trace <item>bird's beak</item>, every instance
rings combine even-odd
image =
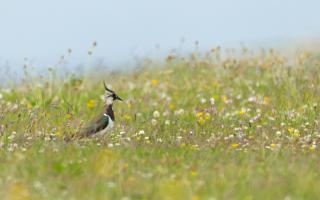
[[[118,95],[116,99],[122,101],[123,101]]]

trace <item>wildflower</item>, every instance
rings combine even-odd
[[[198,112],[196,115],[197,118],[199,118],[203,116],[203,112]]]
[[[233,148],[236,148],[240,145],[236,143],[232,143],[234,144],[231,144],[232,149]]]
[[[276,147],[276,144],[272,143],[271,145],[270,143],[270,146],[272,149]]]
[[[224,95],[221,97],[221,101],[224,103],[226,103],[228,99],[226,95]]]
[[[114,145],[111,143],[109,143],[108,146],[108,148],[112,148]]]
[[[238,110],[237,113],[238,115],[242,115],[246,113],[246,109],[245,108],[241,108],[241,110]]]
[[[200,101],[203,105],[204,104],[206,103],[206,99],[205,98],[201,98]]]
[[[176,110],[174,114],[177,115],[183,115],[184,114],[184,110],[182,109],[178,109],[180,110]]]
[[[310,151],[315,151],[315,150],[317,146],[314,144],[312,144],[309,148]]]
[[[156,119],[152,119],[151,122],[151,123],[154,127],[157,123],[157,120]]]
[[[175,107],[173,103],[170,103],[169,105],[169,109],[172,110],[174,110]]]
[[[295,137],[299,137],[300,135],[300,133],[298,129],[290,128],[288,128],[288,132]]]
[[[95,107],[95,101],[91,99],[87,101],[87,108],[91,109]]]
[[[198,175],[197,171],[193,170],[190,172],[190,175],[194,177]]]
[[[131,121],[132,119],[133,118],[129,115],[125,114],[123,117],[123,119],[127,121]]]
[[[157,86],[158,84],[158,80],[155,79],[151,80],[152,87],[153,86]]]
[[[144,130],[140,130],[138,134],[139,135],[144,135],[145,133],[145,131]]]
[[[27,104],[27,107],[29,110],[33,108],[33,106],[29,101]]]
[[[2,93],[0,93],[0,99],[4,98],[3,97]]]
[[[264,105],[268,105],[269,103],[269,98],[270,97],[266,96],[263,98],[263,103]]]
[[[205,123],[205,119],[201,117],[201,118],[198,119],[198,123],[201,125],[203,125]]]
[[[210,113],[206,113],[205,116],[205,120],[209,120],[211,116]]]
[[[256,96],[252,96],[248,98],[247,101],[250,102],[257,102],[257,97]]]
[[[166,111],[161,114],[164,116],[168,116],[170,114],[168,113],[170,112]]]
[[[71,119],[72,117],[73,116],[69,113],[66,114],[66,119]]]
[[[56,131],[55,134],[56,137],[61,137],[62,135],[60,131]]]
[[[211,105],[214,105],[215,104],[215,100],[212,96],[209,100]]]
[[[153,116],[154,118],[158,118],[160,115],[159,110],[158,112],[157,110],[153,112]]]
[[[288,128],[288,132],[291,134],[293,134],[294,130],[293,128]]]
[[[170,120],[165,120],[165,125],[170,125]]]

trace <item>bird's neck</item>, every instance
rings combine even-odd
[[[105,110],[105,114],[107,114],[111,119],[113,122],[115,120],[114,113],[112,106],[112,102],[111,104],[107,104]]]

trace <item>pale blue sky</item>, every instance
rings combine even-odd
[[[56,63],[61,54],[65,53],[69,47],[73,49],[73,54],[70,59],[72,64],[85,63],[87,58],[86,53],[94,40],[99,43],[95,53],[95,58],[104,57],[107,63],[116,63],[128,61],[136,54],[143,55],[153,54],[156,44],[160,44],[161,49],[165,51],[171,48],[179,47],[181,37],[186,39],[186,48],[192,45],[195,40],[200,40],[200,47],[207,48],[214,45],[249,43],[253,41],[265,41],[277,39],[301,37],[316,36],[320,33],[320,0],[225,0],[221,1],[211,0],[163,0],[159,1],[145,0],[61,0],[48,1],[40,0],[14,0],[6,1],[0,2],[0,64],[8,60],[11,65],[21,65],[24,57],[30,57],[37,65],[46,66]]]

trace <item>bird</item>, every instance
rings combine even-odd
[[[106,132],[112,128],[114,123],[115,119],[113,108],[113,102],[117,100],[122,101],[123,101],[114,91],[110,89],[106,86],[105,82],[103,82],[104,87],[105,91],[105,104],[104,111],[96,118],[98,119],[86,127],[81,131],[79,136],[82,138],[83,137],[88,137],[94,135],[102,135],[106,134]]]

